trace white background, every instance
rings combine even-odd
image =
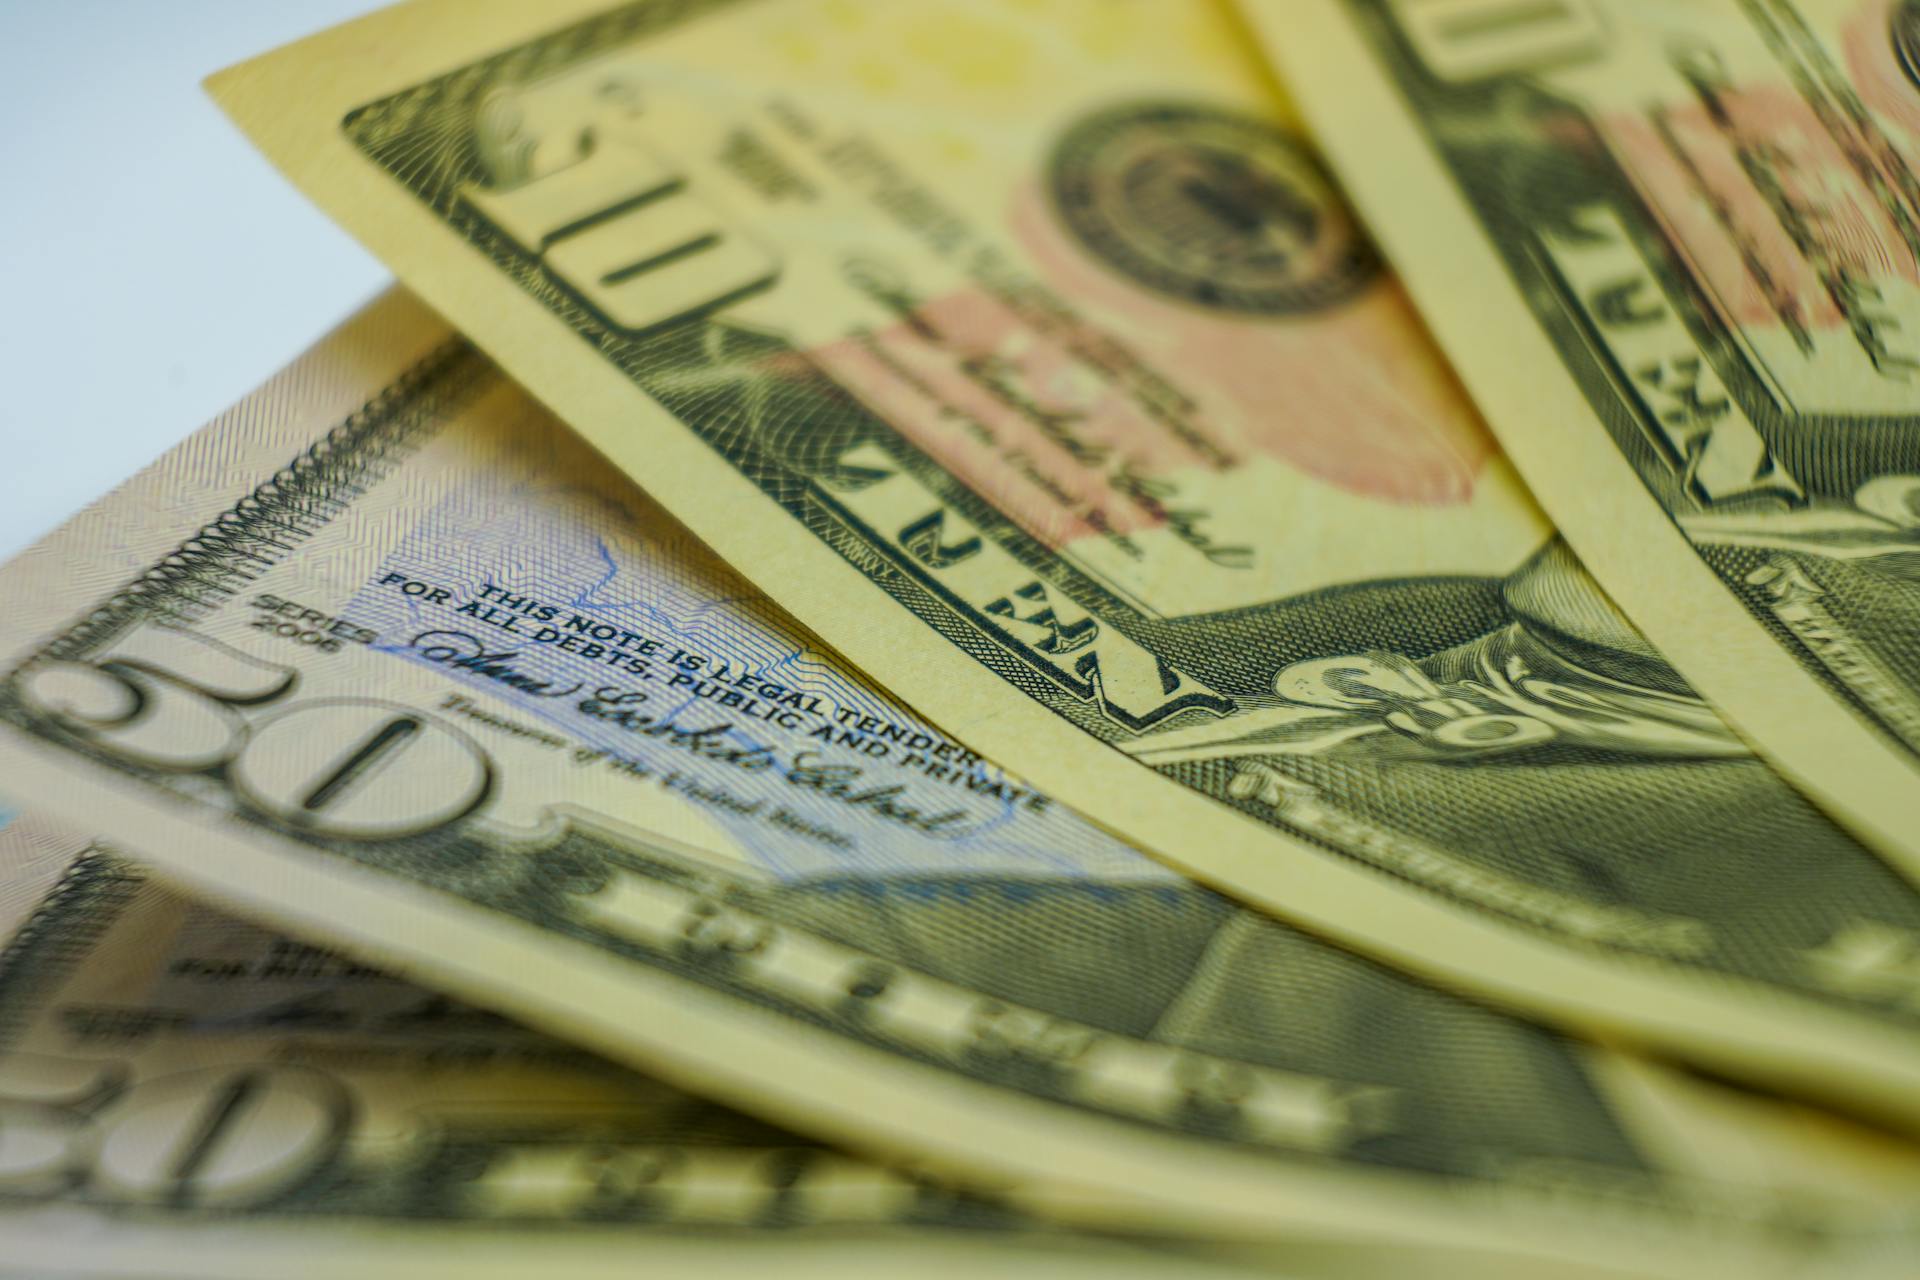
[[[10,556],[240,398],[383,286],[387,272],[308,203],[257,154],[199,87],[210,72],[377,6],[361,0],[0,0],[0,557]]]

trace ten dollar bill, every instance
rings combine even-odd
[[[1539,519],[1228,22],[1208,7],[1169,4],[885,5],[768,0],[529,11],[517,6],[419,6],[380,15],[224,75],[216,91],[306,188],[706,540],[855,662],[964,742],[1199,877],[1374,954],[1572,1025],[1634,1035],[1732,1072],[1920,1122],[1920,918],[1911,889],[1769,774],[1656,650],[1624,623]]]
[[[1606,587],[1684,675],[1794,780],[1911,876],[1920,876],[1920,595],[1920,179],[1920,8],[1903,0],[1707,0],[1686,4],[1566,0],[1527,6],[1480,0],[1289,0],[1247,7],[1445,347],[1538,496]]]

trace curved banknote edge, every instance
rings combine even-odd
[[[7,1242],[6,1267],[23,1273],[222,1277],[415,1274],[524,1275],[530,1267],[579,1276],[685,1271],[702,1275],[981,1275],[1287,1276],[1069,1235],[999,1204],[843,1155],[327,949],[302,943],[172,894],[102,846],[34,816],[0,811],[0,1230]]]
[[[1244,6],[1446,350],[1534,491],[1610,593],[1686,675],[1795,782],[1909,875],[1920,879],[1920,646],[1915,645],[1920,477],[1920,9],[1906,0],[1714,0],[1688,5],[1592,0],[1509,6],[1489,0],[1254,0]]]
[[[1097,1226],[1490,1250],[1675,1273],[1789,1274],[1911,1252],[1909,1153],[1582,1044],[1415,981],[1185,882],[901,710],[798,629],[416,303],[393,294],[233,412],[3,571],[18,659],[0,692],[1,756],[11,785],[203,892],[404,970],[766,1118],[881,1155],[961,1173]]]
[[[863,670],[962,740],[1195,876],[1371,954],[1569,1025],[1653,1043],[1724,1071],[1920,1125],[1920,906],[1909,887],[1767,771],[1595,589],[1547,531],[1227,22],[1202,5],[871,6],[764,1],[554,9],[427,4],[381,15],[223,74],[214,91],[293,177],[601,450]]]
[[[8,1274],[218,1277],[378,1275],[523,1276],[529,1267],[579,1277],[681,1271],[707,1276],[899,1276],[1192,1277],[1196,1280],[1392,1280],[1414,1269],[1433,1280],[1531,1280],[1540,1264],[1493,1250],[1408,1253],[1384,1246],[1294,1243],[1234,1251],[1201,1243],[1069,1234],[1002,1202],[850,1157],[324,947],[302,942],[172,893],[106,847],[0,803],[0,1120],[7,1136],[0,1188]],[[1558,1273],[1575,1280],[1621,1280],[1629,1273],[1599,1262]]]

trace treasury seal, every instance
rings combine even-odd
[[[1057,144],[1048,167],[1049,194],[1060,220],[1095,257],[1123,275],[1158,292],[1217,310],[1280,316],[1324,308],[1351,298],[1381,270],[1377,253],[1319,161],[1297,136],[1256,117],[1193,104],[1149,102],[1109,107],[1075,124]]]

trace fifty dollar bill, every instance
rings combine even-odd
[[[1571,1040],[1338,949],[1178,878],[899,708],[780,614],[415,302],[387,297],[252,398],[3,571],[11,673],[0,689],[0,758],[11,786],[193,888],[807,1134],[986,1184],[1010,1201],[1125,1229],[1414,1246],[1677,1276],[1825,1274],[1849,1259],[1898,1271],[1912,1262],[1913,1155],[1840,1126]],[[28,1004],[56,993],[42,965],[89,936],[71,920],[17,939],[7,971]],[[151,1140],[152,1176],[220,1167],[211,1137],[182,1165]],[[53,1070],[53,1104],[72,1108],[90,1073]]]
[[[102,846],[32,815],[0,811],[0,1225],[10,1266],[70,1274],[218,1277],[378,1275],[524,1276],[531,1268],[587,1277],[682,1271],[706,1276],[976,1274],[1124,1276],[1264,1274],[1068,1236],[999,1205],[842,1155],[321,947],[305,944],[171,893]]]

